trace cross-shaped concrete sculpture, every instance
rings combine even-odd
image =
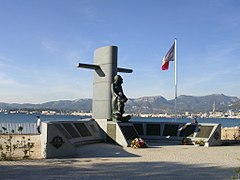
[[[89,64],[79,63],[78,66],[80,68],[92,69],[94,70],[93,91],[93,102],[92,106],[93,116],[91,116],[95,119],[104,119],[111,120],[112,118],[112,88],[111,88],[113,81],[115,75],[117,75],[117,72],[132,73],[133,71],[132,69],[120,68],[117,67],[117,50],[118,50],[116,46],[105,46],[107,47],[102,47],[95,50],[94,55],[94,64]]]

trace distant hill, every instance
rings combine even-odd
[[[236,111],[240,110],[240,99],[236,97],[227,96],[222,94],[212,94],[214,95],[200,96],[192,96],[182,95],[177,98],[177,111],[180,113],[188,112],[193,113],[205,112],[209,112],[213,110],[213,104],[215,104],[216,111],[225,111],[230,109]],[[145,97],[134,99],[129,100],[126,106],[126,111],[133,113],[174,113],[175,100],[166,100],[164,97],[160,96],[156,96],[152,97]]]
[[[75,100],[66,100],[52,101],[40,104],[23,104],[11,103],[13,104],[7,103],[0,103],[0,108],[11,110],[12,109],[16,110],[18,109],[22,109],[41,110],[49,110],[68,111],[77,111],[90,112],[92,108],[92,99],[79,99]]]
[[[178,99],[178,107],[180,112],[188,111],[191,112],[195,113],[202,112],[208,112],[213,110],[213,104],[215,104],[216,111],[227,111],[230,106],[240,100],[236,97],[227,96],[222,94],[212,94],[214,95],[201,96],[197,97],[191,96],[179,96]]]
[[[231,109],[232,111],[239,112],[240,110],[240,100],[238,101],[233,103],[227,107],[227,109]]]
[[[228,110],[239,111],[240,109],[240,99],[236,97],[228,96],[221,94],[212,94],[214,95],[200,96],[192,96],[182,95],[178,97],[177,102],[177,109],[179,113],[190,112],[190,113],[209,112],[213,110],[213,105],[214,103],[217,111],[224,111]],[[38,109],[46,110],[71,111],[76,111],[91,112],[92,106],[92,99],[79,99],[75,100],[66,100],[52,101],[40,104],[23,104],[11,103],[13,104],[7,103],[0,103],[0,108],[7,109],[25,109],[40,110]],[[175,100],[168,100],[161,96],[149,96],[151,97],[130,98],[126,104],[125,109],[126,113],[156,113],[154,114],[161,113],[174,113],[174,108]]]
[[[160,113],[164,113],[166,112],[171,113],[171,110],[172,106],[170,102],[168,100],[161,96],[153,96],[149,97],[144,97],[133,99],[129,99],[127,103],[126,104],[126,112],[131,113],[137,113],[135,114],[142,113],[156,113],[154,114]]]
[[[69,111],[77,111],[90,112],[92,108],[92,99],[79,99],[75,100],[67,100],[53,101],[44,103],[39,105],[42,109],[53,109]]]

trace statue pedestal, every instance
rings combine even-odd
[[[131,142],[136,138],[139,138],[139,136],[135,128],[132,123],[117,122],[109,121],[107,123],[107,133],[106,142],[116,144],[123,146],[130,146]]]
[[[134,126],[131,122],[116,122],[106,119],[95,119],[95,120],[98,124],[102,132],[104,138],[106,143],[107,142],[113,144],[117,144],[124,147],[129,146],[132,140],[140,137],[137,132]]]

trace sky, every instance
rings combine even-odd
[[[13,0],[0,0],[0,102],[15,103],[42,103],[57,100],[73,100],[83,98],[92,98],[92,91],[93,71],[77,68],[77,63],[93,63],[94,50],[100,47],[113,45],[118,47],[118,66],[133,69],[133,74],[120,73],[124,80],[123,87],[126,97],[133,98],[148,96],[162,96],[168,99],[174,99],[174,63],[170,62],[169,70],[165,71],[161,70],[162,59],[177,37],[177,95],[201,96],[213,94],[223,94],[240,98],[240,35],[240,1],[236,0],[139,0]]]

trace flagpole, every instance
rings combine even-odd
[[[177,119],[177,40],[175,37],[174,44],[175,45],[174,52],[174,77],[175,91],[174,97],[175,99],[175,110],[174,108],[175,114],[175,123]]]

